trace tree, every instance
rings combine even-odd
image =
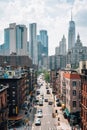
[[[46,82],[50,82],[50,76],[49,72],[45,71],[44,73],[44,77]]]

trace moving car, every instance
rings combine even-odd
[[[37,112],[37,113],[41,112],[42,114],[42,109],[38,109]]]
[[[48,99],[46,97],[45,102],[48,102]]]
[[[43,106],[43,101],[41,99],[39,102],[39,106]]]
[[[50,94],[50,91],[51,90],[47,89],[47,94]]]
[[[36,118],[35,121],[35,125],[41,125],[41,121],[40,118]]]
[[[37,113],[37,116],[38,118],[42,118],[43,116],[42,112],[38,112],[40,113]]]
[[[46,86],[46,89],[48,89],[48,86]]]
[[[54,103],[51,101],[49,101],[48,104],[51,105]]]

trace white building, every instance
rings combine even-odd
[[[37,38],[37,24],[35,23],[31,23],[29,26],[29,49],[30,57],[32,58],[33,64],[36,64],[37,66],[38,62],[38,51]]]

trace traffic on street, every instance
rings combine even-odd
[[[43,77],[44,76],[39,76],[38,79],[38,85],[39,85],[36,92],[36,99],[39,99],[37,100],[36,101],[36,106],[35,104],[36,110],[34,121],[32,125],[32,130],[71,130],[71,128],[67,120],[65,119],[64,118],[63,114],[60,109],[62,108],[60,107],[58,107],[58,109],[57,107],[55,99],[55,97],[52,92],[52,88],[51,88],[49,83],[46,83]],[[55,109],[56,107],[57,109],[57,114],[55,118],[54,119],[53,114],[54,110],[56,113]],[[38,111],[41,110],[41,112],[39,112],[39,116],[41,113],[41,115],[42,116],[38,117]],[[40,104],[41,100],[43,102],[42,105]],[[60,120],[57,119],[59,119],[60,117]],[[59,118],[58,117],[59,114]]]

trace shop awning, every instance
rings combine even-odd
[[[66,114],[67,118],[70,114],[67,108],[64,110],[64,113]]]

